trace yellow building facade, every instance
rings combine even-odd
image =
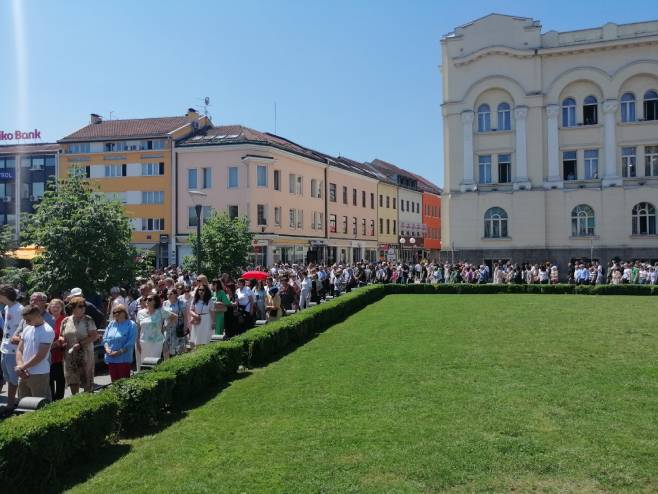
[[[397,260],[399,219],[398,216],[398,187],[381,179],[378,183],[378,252],[380,258],[386,258],[390,255],[391,259],[395,256]]]
[[[208,118],[191,109],[184,116],[104,121],[98,115],[92,114],[90,124],[60,140],[63,150],[59,170],[59,177],[65,177],[76,172],[86,177],[109,198],[117,200],[123,204],[133,228],[132,241],[135,246],[142,249],[151,249],[155,252],[157,266],[168,265],[173,244],[172,225],[175,194],[173,152],[175,142],[210,124]]]

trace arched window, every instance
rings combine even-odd
[[[594,211],[589,205],[581,204],[573,209],[571,217],[572,227],[572,236],[576,237],[583,236],[591,236],[595,234],[595,216]]]
[[[621,122],[632,122],[636,120],[635,103],[635,96],[631,93],[624,93],[621,98]]]
[[[656,235],[656,212],[655,207],[653,204],[646,202],[636,204],[632,211],[632,235]]]
[[[562,127],[572,127],[576,126],[576,101],[572,98],[565,98],[562,103]]]
[[[494,207],[486,210],[484,217],[484,238],[504,238],[508,236],[508,215],[504,209],[498,207]]]
[[[596,125],[598,122],[598,114],[597,116],[598,103],[596,97],[590,95],[585,98],[583,106],[583,125]]]
[[[505,102],[498,104],[497,111],[497,130],[511,130],[511,112],[510,105]]]
[[[654,90],[650,90],[645,93],[644,98],[644,120],[658,120],[658,92]]]
[[[485,104],[481,104],[478,108],[477,112],[478,122],[478,132],[487,132],[491,130],[491,122],[490,109],[489,105]]]

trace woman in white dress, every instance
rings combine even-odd
[[[200,284],[194,292],[194,298],[189,310],[190,318],[190,342],[193,347],[209,343],[212,335],[212,321],[214,321],[214,314],[210,303],[211,293],[209,286],[206,284]]]

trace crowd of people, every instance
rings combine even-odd
[[[375,263],[362,261],[352,264],[321,264],[293,265],[278,263],[268,269],[255,267],[257,277],[236,279],[225,273],[211,281],[203,274],[197,275],[175,266],[156,271],[147,279],[138,279],[135,284],[112,288],[106,300],[94,294],[88,300],[78,287],[49,300],[45,293],[35,291],[27,299],[11,285],[0,285],[0,309],[2,385],[7,384],[7,404],[1,415],[10,415],[21,398],[32,396],[55,400],[63,399],[66,387],[73,394],[93,391],[96,359],[94,347],[100,343],[111,381],[130,376],[134,366],[138,372],[147,360],[167,359],[209,343],[213,339],[228,339],[253,327],[258,321],[262,324],[365,285],[376,283],[474,283],[554,284],[561,280],[558,266],[551,262],[532,264],[499,261],[491,264],[424,262],[409,263],[381,261]],[[575,284],[657,284],[658,263],[613,261],[605,267],[598,263],[571,262],[565,268],[566,281]]]

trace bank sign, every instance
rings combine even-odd
[[[0,130],[0,141],[26,140],[41,139],[41,132],[37,128],[32,131],[26,131],[16,130],[13,132],[7,132]]]

